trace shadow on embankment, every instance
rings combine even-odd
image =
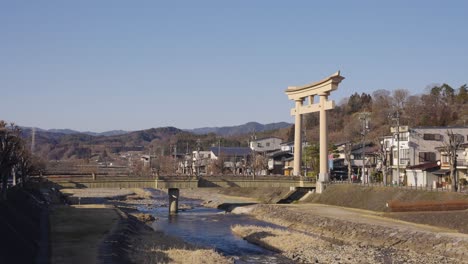
[[[14,187],[8,190],[6,201],[0,201],[0,263],[48,263],[48,209],[46,200],[37,190]]]

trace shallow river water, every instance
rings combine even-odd
[[[159,219],[153,223],[153,228],[164,232],[169,235],[181,238],[188,242],[205,247],[212,248],[226,256],[232,257],[236,263],[289,263],[285,258],[277,254],[250,243],[234,235],[231,231],[230,226],[238,224],[247,225],[270,226],[281,228],[268,223],[262,222],[246,215],[238,215],[226,213],[223,211],[211,208],[197,207],[193,209],[185,211],[181,211],[176,215],[169,215],[167,207],[160,207],[146,212],[151,213]]]

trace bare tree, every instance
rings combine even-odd
[[[253,176],[260,175],[258,174],[264,170],[268,169],[268,160],[266,156],[262,154],[257,154],[254,156],[253,163]]]
[[[454,134],[452,130],[447,130],[446,135],[447,133],[447,140],[444,141],[442,149],[447,157],[450,168],[451,191],[455,192],[458,191],[458,187],[457,164],[457,152],[460,148],[463,142],[463,136],[458,134]]]
[[[160,156],[157,161],[159,164],[159,173],[166,175],[173,175],[176,173],[177,163],[177,159],[171,156]],[[145,175],[149,173],[149,170],[145,171],[144,170]]]
[[[377,138],[373,141],[376,142],[379,147],[378,151],[376,153],[378,158],[381,162],[381,166],[380,169],[382,173],[383,180],[383,184],[386,185],[387,185],[388,161],[388,152],[387,147],[383,138]]]
[[[396,89],[398,90],[394,90],[393,93],[394,106],[397,110],[401,110],[405,109],[406,103],[408,99],[409,94],[408,90],[404,89]]]
[[[225,156],[226,155],[220,154],[217,159],[211,161],[209,165],[211,173],[217,175],[223,174],[224,170],[224,164],[226,159]]]
[[[22,180],[20,182],[21,186],[24,186],[28,176],[33,172],[35,168],[34,167],[33,160],[31,154],[27,149],[23,147],[23,148],[18,154],[18,161],[16,165],[16,170]]]
[[[12,124],[8,125],[5,121],[0,121],[0,168],[1,186],[0,199],[6,200],[6,192],[8,185],[8,178],[11,174],[13,167],[18,163],[19,159],[19,152],[22,148],[22,141],[20,137],[20,128]]]

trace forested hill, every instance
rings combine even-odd
[[[368,116],[367,140],[375,140],[390,133],[390,126],[395,126],[398,118],[399,124],[411,127],[439,127],[462,126],[468,125],[468,88],[466,84],[458,88],[454,88],[447,84],[428,86],[423,93],[411,95],[407,89],[398,89],[393,91],[377,90],[370,94],[364,93],[360,94],[356,93],[340,102],[335,109],[329,111],[329,137],[332,142],[353,141],[361,141],[362,121],[364,115]],[[318,141],[318,130],[319,118],[317,113],[306,115],[305,120],[308,141]]]
[[[245,124],[236,126],[214,127],[209,127],[199,128],[187,130],[188,131],[199,135],[204,134],[213,133],[222,136],[230,136],[248,134],[267,131],[276,130],[289,127],[293,124],[282,122],[266,124],[262,124],[255,122],[250,122]]]

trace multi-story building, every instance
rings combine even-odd
[[[250,148],[256,152],[260,152],[262,153],[275,151],[280,149],[281,148],[282,140],[281,138],[273,137],[266,137],[268,138],[263,138],[254,140],[250,142]]]
[[[406,173],[406,167],[429,163],[433,163],[441,160],[441,153],[437,150],[444,146],[444,142],[448,141],[447,131],[450,131],[463,138],[465,142],[468,140],[468,127],[423,127],[409,128],[406,126],[401,126],[398,128],[392,128],[393,137],[385,137],[383,146],[390,155],[390,165],[392,178],[392,182],[400,184],[405,183]]]

